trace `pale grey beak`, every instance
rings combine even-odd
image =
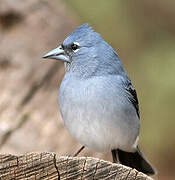
[[[43,58],[47,58],[59,60],[66,62],[70,62],[70,61],[69,57],[65,54],[65,52],[60,45],[59,47],[53,50],[52,50],[43,56]]]

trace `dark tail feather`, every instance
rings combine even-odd
[[[134,168],[139,171],[144,173],[148,175],[152,175],[156,174],[156,171],[155,170],[149,162],[144,155],[139,149],[137,146],[137,151],[134,153],[126,152],[118,149],[118,154],[120,163],[127,166]]]

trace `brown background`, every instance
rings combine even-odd
[[[173,130],[174,124],[171,124],[175,114],[170,114],[169,110],[174,111],[174,95],[174,85],[174,75],[173,73],[174,57],[168,50],[173,48],[173,38],[168,38],[172,41],[158,50],[154,49],[153,42],[157,42],[157,45],[167,42],[167,35],[163,39],[156,27],[169,33],[173,35],[174,29],[172,18],[174,14],[171,8],[161,4],[153,4],[148,1],[132,4],[120,3],[121,18],[121,24],[117,21],[111,23],[106,19],[105,12],[108,9],[118,13],[114,6],[101,3],[98,7],[102,9],[102,15],[98,13],[98,8],[89,10],[87,2],[81,7],[80,1],[69,1],[66,5],[64,1],[54,0],[51,1],[47,0],[0,0],[0,152],[18,154],[35,151],[39,152],[46,151],[52,151],[62,155],[72,155],[81,145],[72,138],[64,127],[63,123],[60,116],[58,102],[58,95],[59,85],[64,74],[64,67],[61,62],[49,60],[43,60],[41,57],[64,40],[67,35],[83,22],[90,22],[105,38],[119,53],[123,60],[125,58],[124,64],[135,84],[141,101],[142,127],[140,145],[149,158],[158,169],[159,173],[159,179],[174,179],[174,140],[169,141],[174,135]],[[81,156],[90,156],[99,157],[107,160],[111,160],[111,153],[105,154],[97,153],[87,149],[82,152]],[[160,59],[159,54],[164,51],[169,55],[159,62],[155,62],[154,59]],[[137,16],[132,23],[127,19],[122,19],[124,12],[130,17]],[[129,26],[135,34],[134,35],[129,31],[123,34]],[[166,61],[169,57],[172,59],[172,65]],[[130,7],[130,11],[125,11],[124,6]],[[94,6],[98,6],[97,1],[94,1]],[[129,59],[136,59],[136,61],[129,61]],[[143,61],[137,61],[137,59],[143,59]],[[168,85],[167,79],[171,81]],[[160,104],[164,105],[159,109]],[[138,11],[134,11],[136,6]],[[109,13],[109,17],[114,15]],[[162,67],[159,67],[161,61]],[[145,26],[146,22],[149,26]],[[113,40],[116,39],[117,43]]]

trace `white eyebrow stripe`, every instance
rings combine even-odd
[[[77,42],[74,42],[74,44],[75,44],[79,46],[81,45]]]

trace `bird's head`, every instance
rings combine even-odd
[[[73,58],[79,57],[78,59],[82,57],[82,56],[86,57],[90,55],[96,53],[94,52],[93,52],[98,45],[103,42],[102,39],[98,33],[94,32],[92,28],[87,24],[83,24],[85,25],[80,26],[65,39],[62,44],[55,49],[50,51],[50,52],[43,56],[43,58],[47,58],[59,60],[69,63],[70,63],[75,59]]]
[[[88,24],[83,24],[85,25],[80,26],[65,39],[62,44],[55,49],[43,56],[43,58],[48,58],[53,59],[60,60],[66,63],[67,67],[71,67],[75,72],[75,68],[78,72],[84,73],[85,72],[93,73],[96,72],[100,70],[100,68],[102,72],[105,67],[110,66],[115,62],[113,61],[117,54],[115,52],[112,47],[107,44],[101,37],[100,34],[96,33]],[[108,70],[113,71],[112,68],[107,68]],[[69,70],[69,68],[66,69]]]

